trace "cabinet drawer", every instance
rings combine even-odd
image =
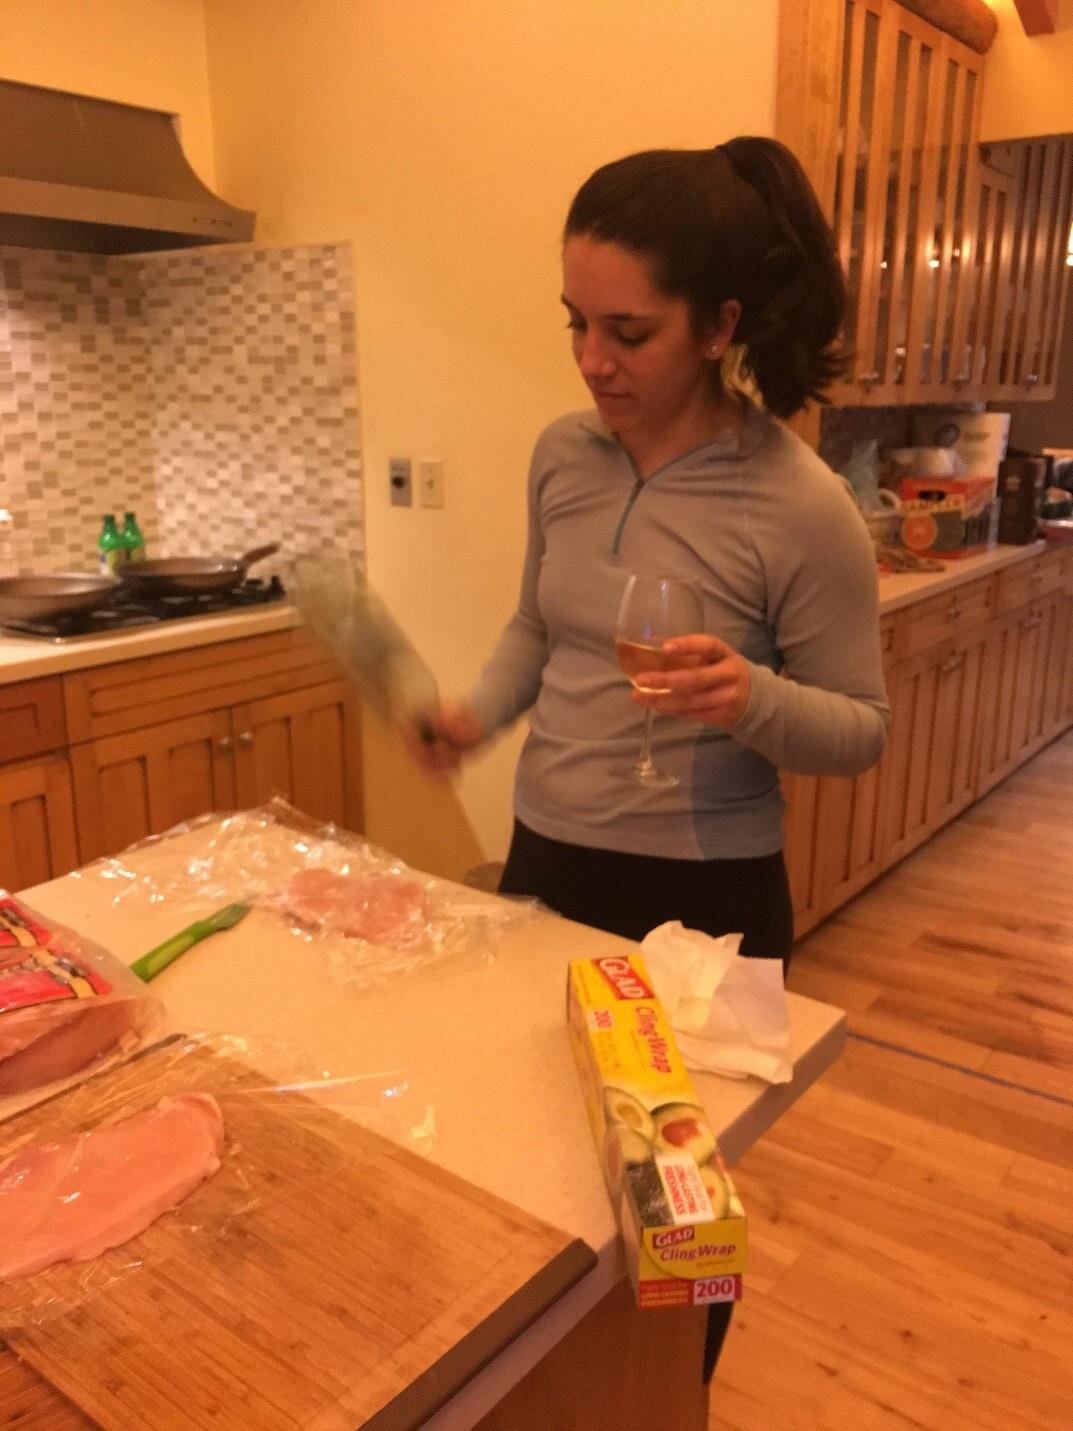
[[[134,730],[339,679],[339,669],[329,652],[301,627],[284,631],[94,668],[63,677],[68,734],[73,743]]]
[[[1060,553],[1049,552],[1038,555],[1003,571],[998,574],[996,615],[1005,615],[1035,600],[1061,588],[1063,584],[1063,565]]]
[[[21,759],[59,749],[65,745],[67,737],[64,713],[62,682],[58,676],[0,686],[0,761]]]
[[[969,583],[919,604],[910,609],[905,654],[912,656],[944,640],[958,636],[985,621],[992,615],[994,600],[994,578],[988,577]]]

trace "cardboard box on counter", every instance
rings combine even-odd
[[[900,534],[902,545],[917,553],[952,558],[974,555],[994,544],[997,519],[997,482],[993,477],[903,477],[899,487],[903,517]]]
[[[740,1299],[746,1251],[746,1222],[742,1207],[646,969],[638,954],[572,962],[569,968],[567,1010],[570,1037],[603,1174],[624,1241],[628,1267],[640,1308],[679,1307]]]

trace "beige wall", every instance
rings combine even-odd
[[[0,7],[0,77],[179,113],[185,153],[198,174],[211,186],[214,180],[212,131],[207,83],[203,0],[2,0]]]
[[[1027,38],[1012,0],[988,0],[999,19],[999,32],[986,60],[981,136],[985,141],[1073,132],[1073,0],[1059,0],[1060,27],[1054,34]]]
[[[713,144],[737,132],[772,132],[776,49],[776,0],[741,5],[690,0],[274,0],[206,0],[218,187],[231,201],[259,211],[259,236],[271,240],[351,240],[354,244],[370,573],[435,667],[446,690],[459,691],[472,679],[514,603],[523,536],[525,471],[531,442],[545,422],[586,398],[570,362],[559,304],[558,235],[569,196],[595,164],[643,146]],[[455,796],[424,784],[378,734],[369,741],[367,779],[370,835],[415,862],[451,873],[505,849],[517,733],[469,769]],[[443,511],[390,509],[387,499],[387,458],[395,454],[443,459],[448,500]]]

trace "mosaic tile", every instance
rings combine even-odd
[[[116,258],[0,248],[0,505],[12,509],[24,565],[53,570],[92,566],[102,512],[136,510],[151,551],[163,555],[216,551],[234,555],[270,539],[283,543],[282,570],[298,550],[336,542],[361,555],[364,550],[363,496],[350,251],[347,244],[257,250],[220,248]]]

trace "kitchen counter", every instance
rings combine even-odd
[[[61,642],[9,635],[0,630],[0,685],[180,650],[292,628],[300,623],[296,610],[289,602],[284,601],[238,611],[169,621],[125,631]]]
[[[0,685],[31,678],[57,674],[291,628],[300,624],[297,612],[289,602],[239,612],[169,622],[125,632],[58,643],[0,634]],[[1041,541],[1025,546],[998,546],[976,557],[947,561],[944,571],[936,573],[894,574],[879,576],[880,610],[884,615],[1047,551],[1047,543]]]
[[[946,559],[943,572],[894,573],[879,575],[880,615],[890,614],[923,599],[929,598],[1038,555],[1049,549],[1046,542],[1038,541],[1024,546],[997,546],[977,555],[959,559]]]
[[[497,938],[494,959],[462,956],[362,994],[338,981],[323,950],[289,935],[275,916],[257,909],[234,930],[192,951],[154,982],[175,1027],[281,1040],[336,1076],[403,1069],[419,1107],[433,1109],[437,1133],[429,1159],[588,1244],[597,1253],[597,1267],[460,1391],[427,1425],[437,1431],[461,1431],[489,1412],[625,1275],[620,1243],[599,1169],[566,1036],[564,1005],[566,962],[573,957],[596,957],[624,947],[624,941],[546,914],[520,919]],[[829,1005],[789,996],[794,1081],[779,1087],[698,1074],[695,1081],[727,1159],[732,1164],[836,1059],[844,1042],[844,1014]],[[92,874],[66,877],[25,892],[26,902],[103,942],[128,963],[204,911],[191,907],[137,911],[112,905],[113,886]]]

